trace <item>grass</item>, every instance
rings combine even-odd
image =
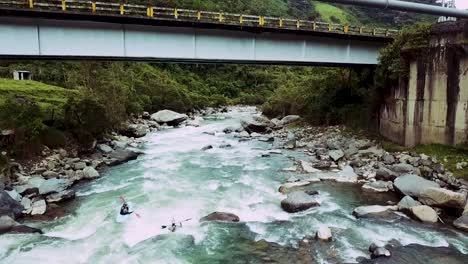
[[[400,152],[404,151],[413,152],[420,154],[424,154],[435,158],[454,174],[455,177],[459,178],[468,179],[468,165],[462,169],[457,169],[455,164],[462,162],[468,162],[468,144],[460,145],[456,146],[452,146],[437,144],[419,145],[413,148],[407,148],[385,140],[381,140],[381,144],[383,148],[387,151],[392,152]]]
[[[54,110],[59,113],[70,96],[78,96],[78,91],[63,88],[34,81],[19,81],[0,78],[0,103],[4,102],[8,98],[12,96],[23,96],[36,102],[37,102],[41,109],[45,113],[50,113]]]
[[[339,20],[338,24],[339,23],[342,24],[346,24],[347,23],[355,25],[359,24],[359,21],[353,14],[332,5],[324,3],[314,3],[315,7],[315,11],[319,13],[320,15],[320,20],[326,22],[337,22],[332,20]]]

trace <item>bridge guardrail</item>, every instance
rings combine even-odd
[[[0,0],[0,7],[24,9],[30,9],[44,11],[58,11],[74,13],[81,13],[101,15],[118,15],[136,17],[143,17],[149,19],[170,20],[219,24],[268,28],[318,32],[327,32],[352,35],[363,35],[368,36],[391,37],[397,35],[399,31],[393,29],[377,28],[343,24],[330,23],[317,21],[299,20],[284,18],[270,17],[218,12],[150,6],[120,3],[74,0],[28,0],[18,1]]]

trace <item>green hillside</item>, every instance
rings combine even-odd
[[[351,24],[360,24],[359,20],[353,13],[348,11],[348,10],[337,7],[330,4],[318,2],[314,3],[315,10],[319,15],[318,21],[319,20],[326,22],[330,22],[344,24],[348,23]]]
[[[62,109],[69,97],[78,96],[78,92],[74,90],[66,89],[56,86],[50,85],[35,81],[17,81],[9,79],[0,78],[0,103],[4,103],[7,98],[16,97],[21,97],[36,102],[44,113],[52,112],[52,109],[58,110]]]

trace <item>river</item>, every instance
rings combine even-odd
[[[229,126],[238,126],[241,119],[255,114],[255,108],[244,108],[213,116],[205,120],[200,127],[187,127],[162,131],[147,135],[143,155],[136,160],[110,169],[99,179],[77,187],[78,198],[70,204],[73,213],[51,222],[31,222],[27,224],[42,228],[44,236],[27,234],[8,234],[0,237],[0,262],[20,264],[41,263],[211,263],[353,263],[358,256],[369,256],[367,249],[370,243],[378,241],[385,242],[394,238],[405,244],[416,243],[429,246],[452,246],[464,253],[468,253],[468,235],[440,225],[436,228],[410,221],[399,221],[391,222],[372,219],[355,219],[351,213],[354,207],[367,204],[385,204],[387,200],[398,201],[394,194],[370,195],[362,192],[359,186],[321,182],[310,187],[320,192],[321,206],[300,213],[290,214],[281,210],[280,201],[286,197],[278,192],[278,187],[295,173],[280,171],[293,165],[293,158],[307,157],[300,150],[292,150],[266,157],[261,157],[273,144],[255,140],[239,142],[237,138],[221,133],[213,135],[203,132],[218,132]],[[312,237],[321,224],[329,225],[333,231],[333,241],[328,243],[312,243],[305,254],[298,242],[305,236]],[[230,212],[240,217],[241,223],[199,223],[198,219],[214,211]],[[125,223],[116,223],[116,217],[120,206],[119,195],[136,204],[136,211],[141,217],[133,216]],[[178,221],[189,219],[174,234],[160,226],[170,224],[173,217]],[[208,144],[214,145],[213,149],[201,151]],[[232,148],[218,148],[224,144],[231,144]]]

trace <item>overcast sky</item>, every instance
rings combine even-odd
[[[468,0],[456,0],[456,7],[459,9],[468,9]]]

